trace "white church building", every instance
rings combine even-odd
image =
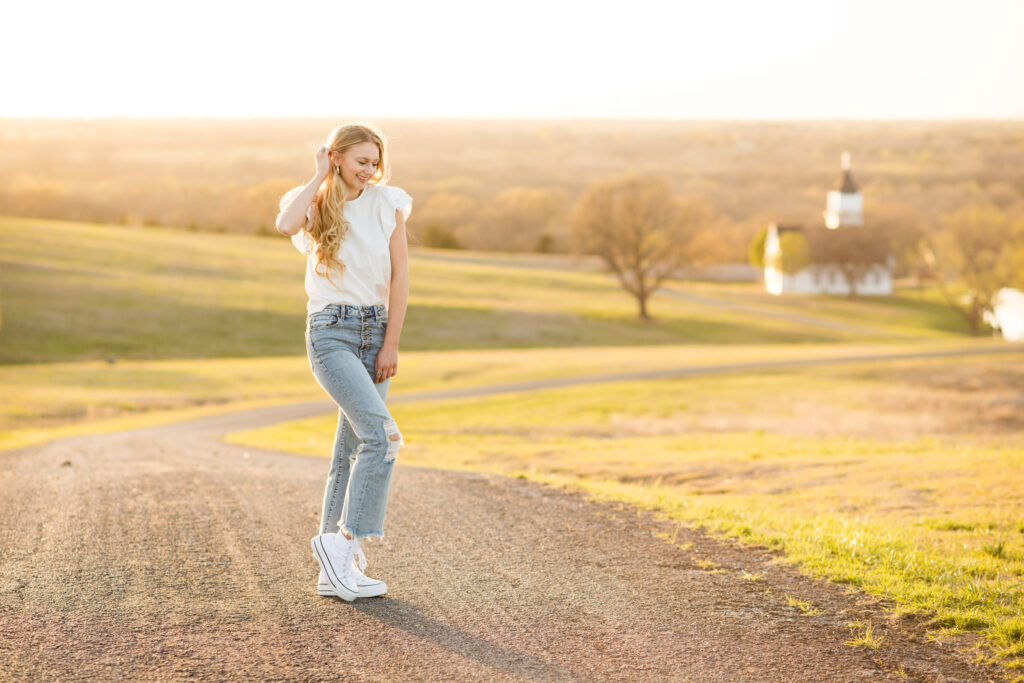
[[[788,232],[806,233],[802,226],[773,224],[769,225],[765,241],[764,276],[766,290],[775,296],[787,293],[808,294],[832,294],[845,295],[850,293],[850,285],[842,271],[834,264],[811,263],[797,272],[786,273],[781,270],[782,249],[781,236]],[[826,208],[824,212],[824,230],[858,230],[864,226],[862,195],[851,176],[849,152],[843,152],[841,159],[841,174],[835,188],[827,193]],[[856,284],[855,290],[858,295],[892,295],[892,258],[886,263],[876,263],[866,270]]]

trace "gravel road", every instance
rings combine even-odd
[[[698,531],[678,529],[677,544],[693,543],[685,550],[654,535],[677,532],[673,525],[624,506],[591,502],[576,494],[515,479],[404,466],[396,469],[385,539],[367,545],[371,574],[389,582],[388,596],[347,603],[315,594],[317,568],[307,541],[315,532],[328,460],[229,446],[217,440],[225,432],[295,417],[309,407],[252,410],[157,428],[70,439],[0,454],[0,674],[2,680],[301,680],[305,681],[486,680],[695,680],[704,681],[991,680],[996,676],[953,647],[925,641],[920,621],[890,617],[875,599],[843,593],[843,587],[803,576],[768,552],[712,539]],[[878,651],[848,646],[848,620],[870,620],[885,640]],[[822,613],[805,617],[783,599],[788,594],[811,601]],[[743,572],[764,576],[759,582],[743,578]]]

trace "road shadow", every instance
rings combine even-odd
[[[389,597],[379,599],[355,601],[352,605],[355,609],[386,624],[466,658],[502,672],[516,676],[539,680],[570,680],[575,677],[563,667],[531,654],[480,637],[426,616],[412,603]]]

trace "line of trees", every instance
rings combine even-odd
[[[839,149],[857,149],[866,196],[885,204],[902,202],[931,223],[981,197],[1004,210],[1024,201],[1024,122],[756,122],[480,121],[377,121],[392,139],[393,183],[409,191],[417,203],[409,226],[415,243],[473,249],[569,251],[569,210],[590,184],[630,167],[665,178],[676,192],[708,202],[728,227],[729,262],[741,261],[750,238],[773,217],[785,215],[808,224],[821,214],[821,178],[832,176]],[[273,220],[281,195],[311,175],[311,155],[337,120],[5,120],[0,148],[0,215],[167,226],[200,231],[274,234]],[[550,193],[553,215],[530,209],[531,222],[515,218],[514,195],[521,193],[522,205],[532,203],[529,193]],[[525,225],[506,245],[507,228]],[[495,209],[499,206],[511,207],[505,215]]]

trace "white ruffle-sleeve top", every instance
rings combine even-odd
[[[389,242],[397,223],[396,210],[401,210],[407,219],[411,212],[412,198],[402,189],[385,185],[367,185],[358,197],[345,202],[344,215],[350,226],[336,254],[338,260],[346,266],[342,274],[332,268],[328,276],[316,272],[317,248],[306,229],[312,224],[315,201],[306,210],[306,226],[291,238],[296,248],[307,257],[305,279],[308,313],[316,313],[329,304],[382,305],[388,307],[391,272]],[[282,209],[303,189],[300,185],[284,195],[280,203]]]

